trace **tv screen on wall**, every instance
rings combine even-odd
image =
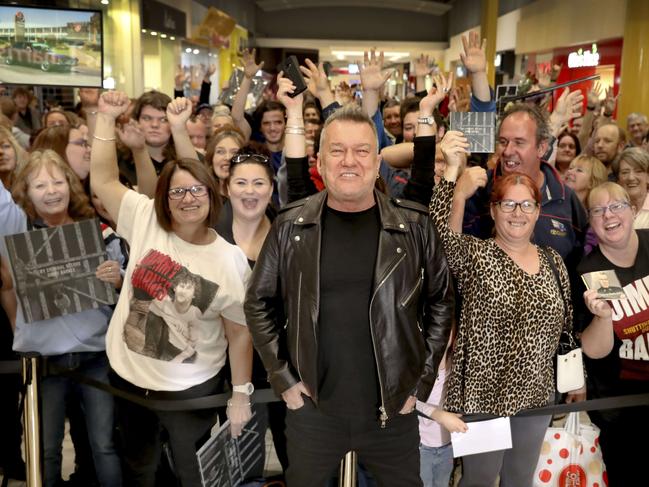
[[[101,11],[25,7],[18,5],[0,6],[0,82],[10,84],[41,85],[83,87],[101,87],[103,75],[103,53],[102,20]]]

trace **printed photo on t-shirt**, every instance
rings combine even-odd
[[[179,363],[195,363],[197,359],[197,345],[200,341],[201,328],[200,320],[214,298],[219,286],[190,271],[167,255],[156,250],[150,250],[137,264],[131,277],[133,292],[129,305],[129,314],[125,324],[123,339],[130,350],[154,359]]]

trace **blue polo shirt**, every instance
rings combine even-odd
[[[541,162],[541,168],[545,181],[540,189],[542,197],[541,211],[531,240],[537,245],[552,247],[561,255],[568,267],[575,268],[583,253],[583,246],[588,225],[586,212],[574,192],[562,182],[558,173],[551,165]],[[466,202],[463,226],[463,232],[485,239],[492,236],[494,223],[490,214],[489,198],[496,178],[501,177],[500,163],[495,170],[488,171],[488,182],[485,188],[481,188]]]

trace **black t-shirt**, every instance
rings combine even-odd
[[[120,181],[128,187],[133,188],[131,187],[137,186],[137,177],[135,165],[131,152],[129,152],[120,156],[118,164],[120,175]],[[168,160],[166,159],[159,161],[152,158],[152,162],[157,176],[161,172]]]
[[[620,394],[630,394],[649,392],[649,230],[637,230],[639,246],[635,262],[632,266],[624,268],[617,266],[608,260],[597,247],[583,259],[578,268],[579,274],[604,270],[614,270],[627,297],[621,300],[607,300],[612,308],[613,329],[615,333],[613,350],[607,357],[600,359],[585,359],[589,377],[589,394],[595,397],[608,397]],[[593,317],[586,310],[581,320],[581,328],[587,327]]]
[[[318,325],[318,350],[319,406],[323,412],[337,416],[370,418],[378,417],[379,397],[379,384],[369,319],[369,311],[380,228],[379,209],[375,206],[366,211],[350,213],[337,211],[326,207],[323,213],[320,267],[320,305]]]

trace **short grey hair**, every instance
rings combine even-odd
[[[648,123],[648,119],[646,115],[638,112],[632,112],[634,113],[630,113],[627,117],[627,126],[632,120],[639,119],[644,123],[646,124]]]
[[[615,175],[619,175],[620,167],[622,161],[626,162],[634,168],[639,169],[646,173],[649,172],[649,153],[643,149],[638,147],[628,148],[622,151],[612,164],[612,168]]]
[[[372,119],[359,107],[353,104],[349,104],[337,110],[327,118],[322,128],[320,138],[320,151],[324,148],[325,135],[329,126],[335,121],[359,123],[360,124],[366,124],[370,126],[374,135],[376,141],[377,153],[379,149],[378,142],[378,134],[377,129]]]

